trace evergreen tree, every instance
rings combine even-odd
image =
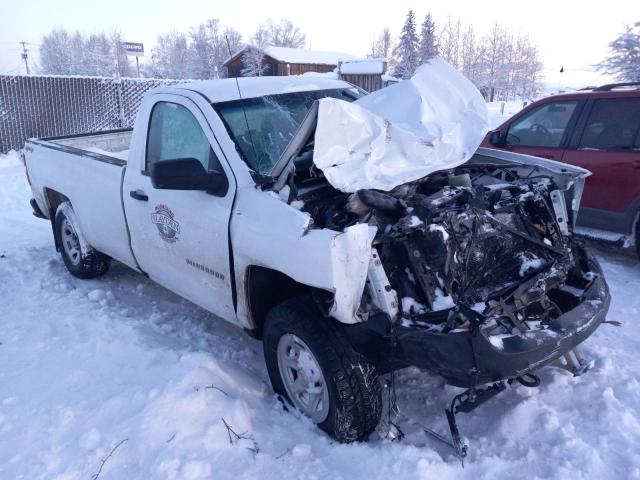
[[[436,30],[435,23],[430,14],[427,14],[421,27],[420,44],[419,42],[418,53],[419,63],[422,64],[426,62],[430,59],[438,55],[438,50],[436,42]]]
[[[637,22],[633,25],[627,25],[626,31],[618,36],[610,45],[610,52],[608,58],[598,67],[608,73],[615,75],[622,81],[640,81],[640,22]]]
[[[415,15],[413,10],[409,10],[400,37],[399,43],[394,50],[394,54],[396,62],[394,71],[394,75],[403,78],[410,78],[413,74],[419,63],[418,52],[419,41],[416,32]]]

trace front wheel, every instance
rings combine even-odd
[[[90,279],[104,275],[108,271],[111,258],[97,251],[86,242],[79,228],[76,215],[69,202],[63,202],[57,209],[55,217],[54,229],[61,255],[66,267],[71,274],[79,278],[86,279]]]
[[[310,298],[293,298],[273,308],[267,317],[263,343],[267,368],[274,390],[331,436],[342,442],[348,442],[366,439],[380,421],[382,405],[380,384],[375,367],[363,356],[353,350],[340,326],[335,320],[321,316]]]

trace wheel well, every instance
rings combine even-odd
[[[264,323],[268,314],[272,308],[290,298],[304,296],[313,297],[317,303],[324,302],[330,294],[298,282],[285,274],[269,268],[257,266],[248,266],[246,274],[246,292],[253,329],[248,332],[255,338],[262,339]]]
[[[55,245],[57,251],[60,251],[60,241],[57,236],[55,230],[55,215],[59,205],[64,202],[70,200],[66,196],[52,189],[46,188],[44,190],[44,195],[48,205],[49,209],[49,218],[51,222]]]
[[[66,196],[52,189],[46,188],[44,190],[44,195],[47,201],[49,207],[50,213],[51,211],[54,217],[55,213],[59,205],[64,202],[70,200]]]

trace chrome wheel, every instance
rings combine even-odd
[[[61,227],[61,239],[63,248],[68,258],[73,265],[78,265],[81,260],[81,250],[78,236],[68,219],[64,217]]]
[[[279,340],[277,350],[278,369],[285,388],[290,399],[296,408],[309,417],[316,423],[322,423],[329,415],[329,393],[323,373],[316,358],[306,343],[296,335],[287,332]]]

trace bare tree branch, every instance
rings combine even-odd
[[[121,445],[127,441],[129,441],[127,437],[116,444],[112,449],[109,454],[102,459],[98,471],[90,478],[93,480],[97,480],[104,466],[107,461]]]

